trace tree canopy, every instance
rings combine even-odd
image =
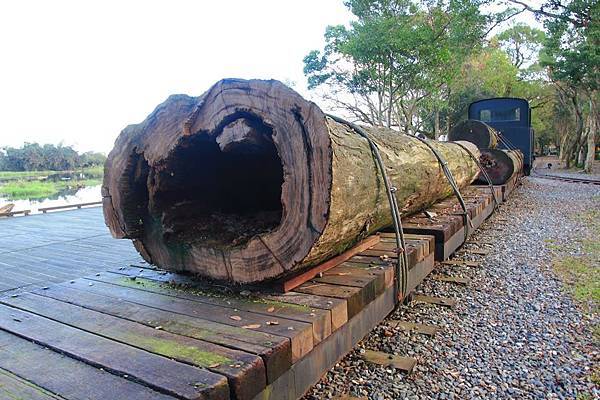
[[[102,153],[92,152],[88,152],[80,154],[69,146],[55,145],[49,144],[41,145],[37,143],[25,143],[21,148],[5,147],[0,150],[0,171],[20,171],[53,170],[57,171],[68,170],[72,170],[77,168],[103,165],[106,158]]]
[[[598,123],[596,103],[600,55],[597,0],[572,0],[566,4],[557,0],[549,0],[537,9],[523,0],[508,0],[515,6],[499,13],[483,12],[492,1],[480,0],[349,0],[345,3],[356,19],[347,26],[328,26],[325,32],[325,47],[309,52],[304,59],[304,70],[309,88],[319,94],[333,108],[363,123],[390,127],[409,134],[424,133],[433,137],[448,132],[452,125],[465,118],[468,105],[473,101],[491,97],[522,97],[529,101],[533,110],[532,122],[535,129],[538,150],[543,151],[553,144],[569,150],[563,158],[573,159],[586,148],[593,151]],[[511,23],[511,17],[524,12],[533,12],[544,24],[544,30],[521,23]],[[495,28],[503,21],[505,28],[499,32]]]

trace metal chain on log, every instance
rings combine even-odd
[[[331,114],[325,114],[330,118],[337,122],[347,125],[367,140],[372,151],[377,165],[382,174],[391,211],[395,235],[396,245],[397,261],[395,271],[395,298],[398,300],[402,298],[407,294],[408,280],[408,261],[405,242],[400,213],[397,202],[396,194],[397,189],[392,186],[386,172],[385,166],[376,144],[365,130],[358,125]],[[396,307],[399,303],[400,302],[396,302]]]
[[[470,218],[467,210],[466,205],[462,196],[452,173],[448,167],[448,163],[443,157],[426,139],[416,136],[416,138],[429,147],[437,159],[442,169],[456,196],[463,211],[462,213],[465,227],[465,242],[469,235],[469,226],[472,230],[474,228]]]

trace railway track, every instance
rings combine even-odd
[[[531,176],[538,178],[554,180],[573,183],[589,184],[594,185],[600,185],[600,180],[596,179],[592,179],[575,177],[560,176],[556,175],[539,173],[534,171]]]

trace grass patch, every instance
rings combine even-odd
[[[93,175],[103,175],[103,166],[94,166],[75,170],[71,170],[57,171],[53,170],[31,171],[0,171],[0,180],[8,181],[11,180],[18,180],[35,178],[44,177],[51,175],[58,174],[81,173]]]
[[[54,182],[25,181],[12,181],[4,185],[0,186],[0,194],[7,196],[10,199],[20,199],[32,197],[46,197],[52,195],[56,190]]]
[[[554,270],[563,282],[566,289],[573,297],[581,307],[583,312],[592,320],[597,320],[600,304],[600,197],[594,197],[592,203],[592,209],[574,218],[582,225],[582,236],[566,247],[557,245],[556,241],[546,240],[546,246],[554,253],[553,262]],[[595,366],[589,373],[589,380],[596,385],[600,385],[600,366]],[[596,345],[600,344],[600,328],[599,324],[593,324],[591,334],[592,340]],[[587,393],[577,394],[577,400],[592,399],[591,395]]]
[[[583,303],[588,303],[588,306],[597,308],[600,303],[600,269],[585,255],[580,256],[568,256],[555,261],[554,266],[556,271],[566,284],[576,300]]]
[[[93,186],[101,184],[101,179],[85,179],[83,180],[59,181],[58,182],[44,181],[34,181],[20,180],[12,181],[0,186],[0,196],[8,197],[8,200],[35,199],[39,199],[53,196],[64,190],[73,189],[89,186]]]
[[[56,196],[61,192],[69,190],[75,191],[79,188],[101,184],[103,173],[103,166],[97,166],[73,171],[0,171],[0,196],[9,198],[7,200],[33,200]],[[57,173],[62,177],[69,177],[72,179],[66,180],[61,180],[56,177]],[[51,179],[45,179],[49,176],[53,176]]]
[[[585,304],[590,307],[589,311],[597,314],[600,303],[600,207],[594,207],[594,208],[576,217],[577,221],[581,223],[586,229],[582,230],[587,233],[574,244],[579,247],[579,251],[575,255],[561,256],[558,254],[554,261],[554,266],[556,271],[566,284],[567,288],[574,296],[576,300]],[[560,248],[552,243],[547,244],[553,250],[560,253]],[[600,203],[600,199],[594,198],[594,203]]]

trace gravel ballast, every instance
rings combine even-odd
[[[592,368],[600,359],[599,347],[592,341],[592,326],[598,323],[597,315],[583,314],[551,268],[553,255],[549,244],[570,244],[588,232],[575,217],[591,209],[600,207],[600,187],[528,177],[506,202],[470,239],[494,244],[466,244],[463,249],[484,249],[490,252],[485,256],[459,252],[455,258],[480,261],[480,267],[437,265],[434,272],[471,278],[470,286],[464,286],[428,279],[416,290],[420,293],[457,299],[456,307],[450,308],[415,302],[401,307],[378,326],[308,392],[304,399],[324,399],[344,395],[378,400],[391,399],[475,399],[486,398],[551,399],[600,398],[600,391],[590,378]],[[366,363],[360,356],[367,349],[416,358],[419,362],[412,374],[408,375],[392,368]],[[437,325],[442,329],[433,337],[392,328],[385,321],[398,320]]]

